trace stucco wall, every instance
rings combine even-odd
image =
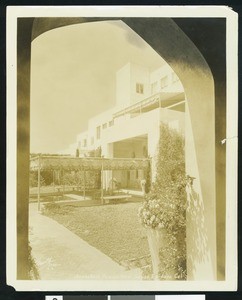
[[[131,68],[130,63],[129,63],[125,65],[120,69],[116,72],[116,102],[117,106],[121,107],[125,107],[130,105],[131,99],[131,85],[130,81],[131,75]]]
[[[172,68],[167,64],[150,73],[150,84],[152,84],[155,82],[157,82],[157,92],[163,91],[164,92],[183,92],[184,90],[182,85],[179,79],[178,80],[174,82],[173,77],[174,75],[172,74],[175,74]],[[167,86],[163,88],[161,88],[161,79],[165,77],[167,77]]]
[[[150,96],[150,76],[149,69],[143,66],[131,63],[131,75],[130,79],[131,95],[131,99],[130,104],[132,104],[142,100]],[[143,86],[143,93],[137,93],[136,90],[136,84],[142,84]]]

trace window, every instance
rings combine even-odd
[[[102,129],[106,129],[107,127],[107,123],[105,123],[102,125]]]
[[[168,84],[168,77],[166,76],[164,77],[162,77],[160,81],[161,89],[165,88]]]
[[[151,84],[151,93],[153,94],[157,93],[158,89],[157,87],[158,87],[157,81]]]
[[[100,139],[101,135],[101,128],[99,125],[96,129],[96,138],[99,139]]]
[[[141,94],[145,93],[144,92],[144,85],[140,83],[136,83],[136,93]]]

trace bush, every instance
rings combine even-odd
[[[35,170],[34,172],[30,172],[29,177],[29,186],[32,187],[37,187],[38,185],[38,174]],[[40,182],[41,186],[45,186],[46,182],[45,184],[45,180],[41,174],[40,176]]]
[[[28,276],[30,280],[39,280],[40,278],[37,266],[35,261],[32,255],[32,249],[30,245],[28,245]]]
[[[85,184],[86,189],[95,189],[99,188],[99,171],[86,171],[84,176],[84,172],[80,171],[74,171],[72,172],[66,172],[63,177],[62,180],[64,184],[72,186],[72,185],[77,186],[80,188],[84,188],[84,182]],[[85,179],[84,177],[85,175]]]
[[[41,172],[41,176],[43,177],[45,184],[46,185],[50,185],[52,184],[54,180],[53,175],[53,171],[46,170],[42,170]]]
[[[52,215],[57,214],[59,213],[61,209],[60,205],[54,202],[50,203],[47,203],[42,206],[41,213],[45,215]]]
[[[160,279],[168,278],[172,272],[177,280],[186,278],[186,227],[186,193],[185,189],[186,185],[185,166],[184,137],[175,130],[171,129],[165,124],[161,124],[160,133],[160,138],[156,160],[156,177],[155,181],[151,186],[151,191],[146,196],[144,203],[139,212],[141,223],[146,227],[157,229],[166,228],[167,236],[166,243],[160,250]]]
[[[53,175],[52,171],[45,171],[41,170],[40,177],[41,182],[41,186],[50,185],[53,183]],[[37,187],[38,185],[38,171],[31,171],[29,175],[29,183],[30,187]]]
[[[145,187],[145,192],[146,194],[150,192],[151,186],[151,168],[150,159],[148,163],[148,168],[145,173],[145,178],[146,182]],[[149,159],[151,158],[149,157],[148,157]]]

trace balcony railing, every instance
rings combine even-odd
[[[184,95],[184,93],[182,92],[173,93],[167,92],[159,92],[149,97],[131,105],[113,114],[113,118],[116,118],[124,115],[133,113],[142,112],[142,109],[148,108],[148,107],[153,105],[157,103],[159,106],[157,107],[166,107],[166,105],[161,105],[163,104],[162,102],[169,100],[174,100],[175,97]],[[178,102],[181,101],[181,97],[178,101]]]

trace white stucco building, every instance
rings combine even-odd
[[[110,158],[135,158],[154,157],[159,139],[159,134],[160,122],[166,122],[172,127],[184,133],[184,125],[185,97],[182,85],[175,73],[167,64],[162,67],[151,72],[147,67],[130,63],[128,63],[116,72],[116,106],[90,119],[88,123],[88,129],[77,136],[76,146],[79,150],[80,156],[88,156],[91,151],[101,146],[102,156]],[[113,176],[119,182],[122,188],[140,189],[140,180],[144,178],[143,171],[135,171],[107,171],[106,177],[106,186],[108,182]],[[76,144],[72,144],[73,151]]]

